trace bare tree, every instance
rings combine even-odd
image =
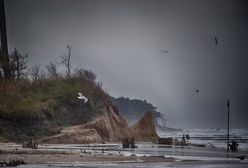
[[[57,68],[56,64],[55,64],[51,62],[50,64],[45,66],[47,70],[50,77],[50,78],[55,79],[59,78],[58,77]]]
[[[96,74],[90,70],[84,70],[83,74],[85,78],[89,81],[94,84],[96,79]]]
[[[84,78],[83,73],[84,69],[82,68],[77,67],[75,68],[74,69],[74,73],[75,77],[82,78]]]
[[[39,80],[41,81],[46,79],[47,77],[46,73],[42,68],[39,74]]]
[[[27,54],[23,55],[19,53],[17,49],[15,48],[13,53],[10,56],[10,61],[11,73],[14,78],[15,76],[18,81],[20,78],[25,76],[27,72],[25,72],[27,68],[27,60],[28,56]]]
[[[81,68],[75,68],[74,71],[75,71],[75,75],[80,78],[82,78],[92,83],[93,84],[97,83],[95,82],[96,78],[96,74],[90,70],[85,69]]]
[[[65,66],[66,70],[66,74],[67,78],[70,78],[71,74],[71,67],[72,69],[71,62],[71,55],[72,47],[68,45],[66,46],[67,50],[67,53],[63,54],[64,55],[60,58],[62,59],[61,64],[63,64]]]
[[[39,80],[40,79],[40,75],[41,67],[40,65],[34,65],[30,68],[29,73],[30,75],[32,80],[35,81]]]

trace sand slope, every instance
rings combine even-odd
[[[158,136],[156,131],[155,126],[152,119],[152,113],[148,112],[140,119],[140,121],[135,124],[130,128],[131,134],[135,139],[137,141],[154,141]]]
[[[139,141],[152,141],[158,137],[156,130],[152,121],[152,115],[149,111],[142,117],[140,121],[129,128],[127,123],[114,106],[109,106],[102,115],[87,123],[86,124],[69,127],[63,129],[60,134],[47,138],[42,140],[43,143],[63,143],[67,144],[67,143],[71,144],[82,143],[96,143],[113,142],[117,142],[121,141],[121,138],[128,137],[132,137]]]

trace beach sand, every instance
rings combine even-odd
[[[19,145],[12,143],[10,144],[1,144],[0,147],[0,161],[8,161],[12,159],[19,159],[24,160],[27,164],[31,164],[54,163],[61,163],[84,162],[164,162],[173,161],[175,160],[171,157],[157,156],[138,156],[130,154],[129,156],[123,156],[125,155],[121,153],[117,155],[116,155],[112,153],[105,153],[107,152],[101,153],[102,152],[94,153],[94,151],[81,152],[77,151],[59,150],[34,149],[24,148],[23,148]]]
[[[201,148],[196,150],[189,147],[187,148],[181,148],[177,150],[182,152],[174,152],[178,155],[173,156],[171,155],[156,155],[150,154],[159,149],[164,151],[164,148],[152,148],[152,152],[149,154],[150,148],[143,144],[144,149],[134,150],[132,152],[123,150],[118,152],[103,151],[85,150],[75,150],[48,148],[34,149],[23,148],[19,145],[12,143],[7,144],[0,144],[0,161],[8,161],[12,159],[20,159],[26,162],[28,164],[18,167],[37,168],[59,167],[65,167],[63,168],[72,167],[111,167],[115,168],[124,167],[151,167],[155,168],[166,167],[231,167],[248,167],[248,163],[247,159],[241,161],[235,157],[235,155],[229,155],[232,157],[225,157],[225,150],[216,150],[211,153],[216,153],[216,156],[212,155],[210,157],[209,153],[212,149]],[[247,151],[239,153],[234,153],[237,155],[244,154],[247,156]],[[194,156],[188,155],[187,151],[191,153],[192,149],[194,152]],[[148,154],[144,154],[145,150]],[[223,155],[219,154],[223,151]],[[202,153],[206,153],[205,157]],[[215,152],[218,151],[219,153]]]

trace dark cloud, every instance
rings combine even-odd
[[[176,0],[103,0],[7,0],[6,6],[9,43],[11,48],[16,47],[22,51],[29,53],[29,61],[33,64],[47,64],[51,61],[57,60],[65,50],[65,45],[69,43],[72,47],[72,60],[74,65],[89,68],[96,72],[106,89],[114,96],[125,96],[136,98],[146,99],[151,102],[167,115],[169,125],[176,127],[226,127],[226,99],[231,98],[231,127],[248,127],[248,84],[247,71],[248,17],[248,6],[246,0],[211,0],[207,1],[199,0],[182,1]],[[218,37],[218,45],[214,41],[214,37]],[[165,54],[160,51],[165,49],[169,51]],[[199,93],[194,92],[199,88]]]

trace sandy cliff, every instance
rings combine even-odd
[[[141,120],[130,128],[128,126],[125,120],[114,106],[109,106],[111,107],[106,108],[103,114],[100,116],[85,124],[68,127],[63,129],[60,134],[44,139],[43,140],[44,143],[93,143],[116,142],[120,142],[121,138],[128,137],[134,137],[138,141],[151,141],[158,137],[154,126],[152,121],[152,117],[151,113],[147,112],[141,119]]]
[[[95,118],[91,121],[85,124],[68,127],[63,129],[60,134],[44,139],[43,138],[43,142],[48,143],[96,143],[111,142],[115,142],[119,141],[122,137],[127,137],[129,134],[128,126],[126,122],[119,113],[117,109],[113,106],[108,106],[107,108],[103,109],[102,108],[103,112],[101,116]]]
[[[148,112],[139,120],[139,121],[130,128],[131,134],[135,139],[137,141],[153,141],[158,137],[155,126],[154,125],[152,118],[152,113]]]

